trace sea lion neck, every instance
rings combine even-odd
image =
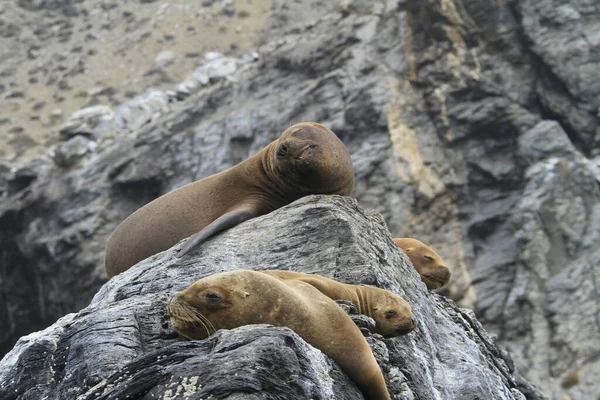
[[[356,292],[357,300],[356,305],[360,314],[363,314],[373,318],[373,314],[371,306],[371,300],[368,291],[363,291],[356,288]]]

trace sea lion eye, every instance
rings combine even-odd
[[[210,292],[206,294],[205,293],[205,298],[210,301],[215,302],[219,301],[221,300],[221,296],[218,293]]]
[[[397,313],[396,311],[392,310],[385,312],[385,317],[388,319],[394,317]]]
[[[434,260],[433,257],[426,255],[422,256],[427,260],[429,261],[433,261]]]

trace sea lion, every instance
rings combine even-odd
[[[346,147],[332,131],[317,123],[307,122],[295,125],[285,130],[278,139],[269,144],[252,157],[228,169],[172,191],[158,198],[134,212],[117,227],[108,240],[105,253],[105,268],[107,275],[111,277],[124,271],[143,259],[167,249],[183,239],[192,235],[180,250],[177,256],[181,256],[209,237],[249,219],[268,213],[308,194],[328,194],[349,195],[355,187],[352,162]]]
[[[447,284],[451,275],[449,270],[440,256],[432,249],[418,240],[413,238],[394,238],[393,240],[407,255],[429,290],[437,289]]]
[[[364,337],[348,315],[332,300],[307,283],[297,280],[281,280],[263,273],[246,270],[237,270],[212,275],[199,280],[172,298],[168,306],[172,324],[180,334],[190,339],[204,339],[219,329],[230,329],[249,324],[270,324],[290,328],[306,341],[333,359],[356,384],[366,398],[370,400],[386,400],[390,398],[382,373]]]
[[[412,331],[416,326],[416,320],[412,312],[411,306],[401,297],[389,291],[375,287],[367,286],[346,284],[317,275],[307,274],[284,270],[266,270],[260,272],[277,278],[281,280],[297,280],[310,284],[326,296],[333,300],[344,300],[352,302],[357,308],[359,313],[366,315],[374,319],[376,323],[375,332],[387,338],[406,334]]]

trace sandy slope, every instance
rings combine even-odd
[[[58,127],[71,113],[85,106],[98,104],[116,105],[150,87],[160,88],[184,79],[199,62],[206,51],[216,51],[235,55],[246,52],[261,43],[272,5],[272,0],[195,1],[183,0],[163,1],[141,0],[16,0],[0,2],[0,161],[23,161],[43,152],[46,147],[58,140]]]

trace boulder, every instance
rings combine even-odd
[[[141,262],[104,285],[89,305],[78,313],[67,315],[45,330],[22,338],[0,363],[0,398],[67,398],[90,399],[136,398],[266,398],[360,399],[361,395],[336,364],[288,329],[264,325],[250,325],[231,330],[221,330],[206,340],[187,341],[179,337],[170,325],[166,305],[169,297],[203,276],[238,269],[287,269],[326,276],[346,283],[375,285],[400,294],[410,302],[419,321],[418,329],[407,335],[390,339],[365,331],[369,343],[381,366],[394,399],[542,399],[542,395],[516,375],[507,356],[495,344],[470,311],[458,308],[443,297],[428,292],[405,255],[395,246],[380,215],[362,210],[352,198],[338,196],[309,196],[267,215],[242,224],[208,241],[188,256],[177,259],[174,252],[182,243]]]

